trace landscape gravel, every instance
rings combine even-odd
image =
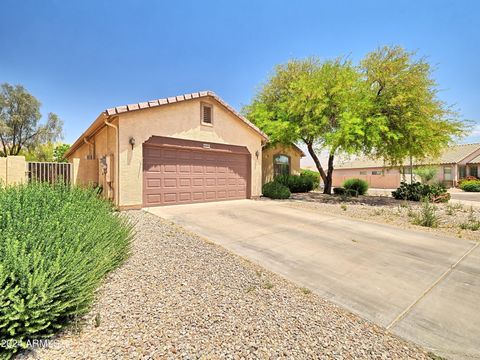
[[[310,193],[292,194],[290,199],[282,201],[293,207],[313,210],[325,213],[333,214],[406,228],[449,235],[467,240],[480,241],[480,208],[453,202],[433,204],[438,223],[436,227],[426,227],[415,224],[415,218],[421,214],[422,203],[418,202],[399,200],[386,196],[365,196],[353,197],[345,199],[339,196],[328,195],[315,191]],[[465,229],[464,224],[476,226],[475,230]],[[260,198],[259,201],[273,201],[266,198]]]
[[[389,333],[384,329],[371,323],[260,267],[174,224],[142,211],[129,211],[124,214],[135,223],[136,234],[133,244],[132,255],[123,266],[110,274],[98,291],[96,303],[89,314],[80,320],[78,324],[56,337],[50,348],[35,350],[19,358],[40,359],[261,359],[287,358],[292,359],[426,359],[431,358],[424,350]]]

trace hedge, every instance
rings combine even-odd
[[[466,192],[480,192],[480,180],[474,179],[476,180],[466,180],[462,181],[459,185],[460,188]]]
[[[273,182],[269,182],[263,185],[262,192],[265,197],[268,197],[272,199],[287,199],[290,197],[291,193],[289,189],[285,186],[278,182],[274,181]]]
[[[0,357],[8,358],[33,340],[49,338],[76,316],[86,313],[93,301],[95,291],[105,275],[124,261],[128,255],[132,236],[132,226],[112,208],[110,203],[99,198],[95,190],[78,188],[59,184],[53,185],[37,183],[0,189],[0,249],[0,339],[10,344],[17,344],[18,347],[0,347]]]
[[[309,177],[297,175],[279,175],[273,181],[281,184],[285,186],[289,189],[291,193],[305,193],[310,191],[314,189],[314,184],[313,180]]]

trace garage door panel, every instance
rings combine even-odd
[[[214,186],[216,186],[216,178],[206,178],[205,181],[205,186],[209,187]]]
[[[247,190],[250,162],[248,154],[235,154],[228,152],[217,152],[204,149],[175,149],[158,146],[152,147],[144,146],[144,205],[149,206],[222,200],[247,198],[249,192]]]
[[[216,198],[216,192],[214,191],[206,191],[205,194],[205,199],[208,200],[215,200]]]
[[[167,188],[176,188],[178,187],[177,183],[177,179],[175,178],[165,178],[163,182],[164,187]]]
[[[146,182],[146,184],[149,189],[153,188],[157,188],[161,187],[161,179],[149,178],[148,178]]]
[[[190,178],[180,178],[179,181],[179,187],[191,187],[192,185],[192,179]]]
[[[193,177],[192,182],[193,187],[203,187],[204,185],[204,179],[202,178],[194,178]]]
[[[177,194],[174,192],[163,193],[163,199],[165,203],[176,203],[177,201]]]
[[[163,172],[168,173],[176,173],[177,171],[177,165],[172,165],[167,164],[163,165]]]
[[[192,172],[197,173],[203,173],[204,171],[204,167],[199,165],[193,165],[192,168]]]
[[[194,201],[203,201],[204,199],[204,192],[193,192],[192,195]]]

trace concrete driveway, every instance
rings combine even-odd
[[[477,243],[426,232],[418,232],[321,213],[310,210],[290,207],[287,202],[239,200],[226,202],[151,208],[146,211],[175,222],[267,268],[376,323],[407,339],[415,342],[441,355],[451,358],[465,359],[480,358],[480,250]]]

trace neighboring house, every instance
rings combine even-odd
[[[294,146],[269,147],[262,151],[268,140],[264,133],[212,92],[205,91],[112,108],[103,111],[82,135],[75,142],[66,154],[66,158],[73,164],[73,176],[75,184],[98,184],[103,190],[103,195],[122,208],[137,208],[160,205],[248,198],[261,196],[262,179],[271,179],[275,172],[296,173],[299,169],[301,151]]]
[[[403,167],[393,167],[385,165],[382,161],[365,158],[359,158],[349,161],[339,161],[336,165],[333,172],[333,186],[340,186],[347,178],[358,178],[366,180],[371,188],[394,188],[398,187],[401,181],[410,182],[410,164],[406,161]],[[471,144],[457,145],[447,147],[438,159],[425,160],[420,163],[413,161],[414,168],[421,166],[433,166],[438,168],[435,181],[441,181],[448,187],[456,186],[458,180],[467,176],[473,176],[478,177],[478,167],[480,164],[480,143]]]

